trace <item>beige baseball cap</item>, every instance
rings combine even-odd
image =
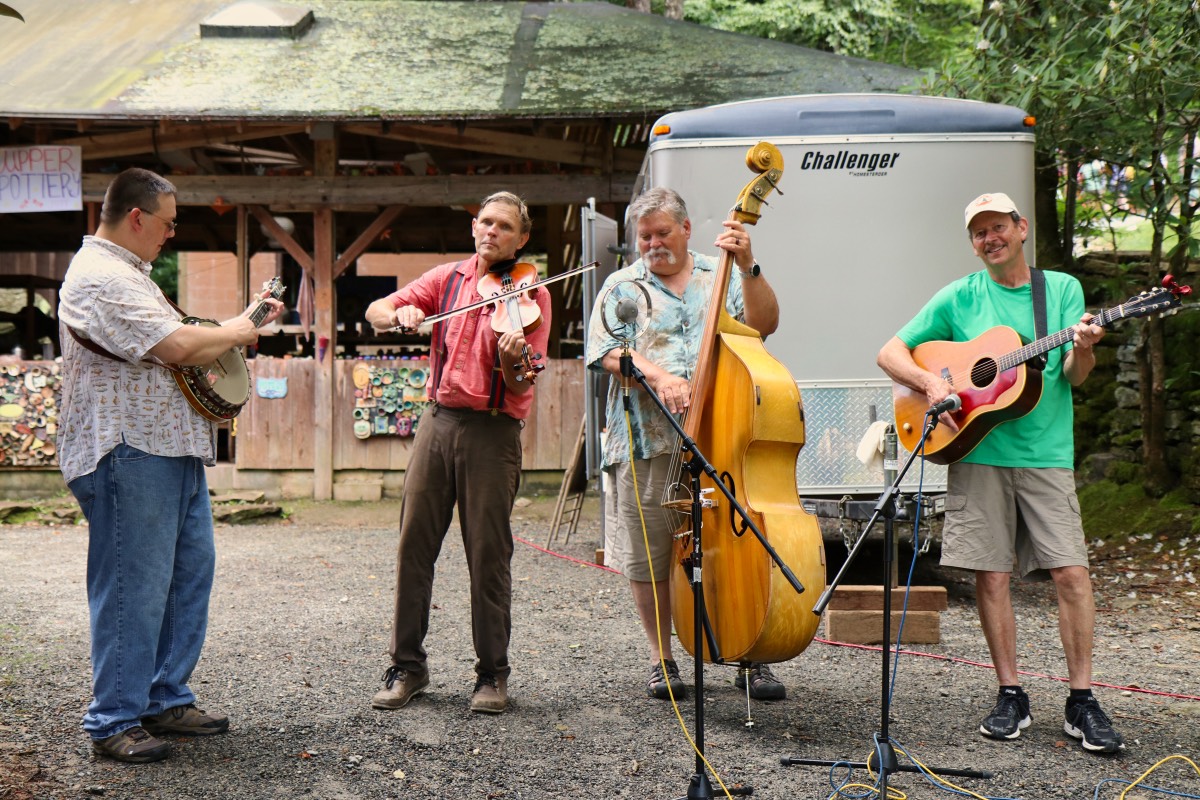
[[[988,193],[979,196],[967,205],[965,211],[965,227],[969,229],[972,219],[981,212],[991,211],[1005,213],[1015,212],[1020,213],[1015,204],[1008,195],[1001,193]]]

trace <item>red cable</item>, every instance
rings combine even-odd
[[[1158,691],[1132,686],[1121,686],[1093,681],[1091,685],[1105,688],[1184,700],[1200,701],[1200,696]],[[910,655],[979,667],[994,670],[994,665],[960,658],[905,649],[898,651],[897,655]],[[513,535],[514,540],[522,543],[536,550],[561,559],[597,568],[615,574],[620,574],[617,570],[543,548],[518,536]],[[830,646],[881,652],[883,647],[841,642],[814,637],[813,641]],[[1068,683],[1068,678],[1038,673],[1026,670],[1018,670],[1018,674]]]

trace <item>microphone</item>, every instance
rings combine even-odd
[[[639,315],[636,301],[630,298],[623,298],[618,301],[615,310],[615,315],[619,321],[623,324],[631,325],[636,323]]]
[[[932,406],[926,414],[933,416],[939,416],[941,413],[948,412],[952,413],[958,411],[962,405],[960,397],[956,394],[951,393],[942,401]]]

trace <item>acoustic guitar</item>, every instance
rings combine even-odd
[[[1073,340],[1073,326],[1025,345],[1016,330],[1006,326],[996,326],[967,342],[933,341],[916,346],[911,354],[918,365],[945,378],[954,388],[961,401],[961,408],[951,414],[959,429],[957,433],[944,424],[935,428],[924,445],[923,458],[935,464],[949,464],[966,457],[998,424],[1029,414],[1039,401],[1042,388],[1042,373],[1027,362]],[[1143,292],[1115,308],[1103,310],[1090,321],[1104,328],[1119,320],[1140,317],[1171,310],[1181,305],[1180,297],[1190,294],[1191,286],[1179,286],[1169,274],[1163,281],[1163,287]],[[899,442],[911,453],[919,443],[929,402],[926,394],[894,382],[893,387],[894,414]]]
[[[186,399],[195,411],[211,421],[219,422],[235,418],[249,399],[251,386],[248,368],[240,347],[233,347],[211,363],[200,365],[170,365],[170,371]],[[259,303],[248,316],[257,328],[270,312],[270,305],[265,301],[269,298],[280,299],[285,288],[277,277],[264,283]],[[186,316],[181,321],[185,324],[208,326],[219,326],[217,321]]]

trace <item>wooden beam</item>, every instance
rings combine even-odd
[[[314,264],[313,257],[299,245],[291,235],[280,226],[266,209],[257,205],[249,205],[248,210],[268,231],[300,265],[304,270],[312,272]]]
[[[99,160],[171,150],[192,148],[210,144],[229,143],[288,135],[304,131],[303,125],[261,127],[237,125],[208,125],[172,128],[162,132],[149,128],[119,133],[74,137],[57,141],[56,144],[83,147],[83,161]]]
[[[644,151],[632,148],[613,149],[605,145],[535,136],[480,128],[459,130],[453,127],[440,127],[429,125],[388,125],[385,132],[383,125],[352,124],[341,127],[344,132],[433,146],[482,152],[541,161],[546,161],[598,168],[604,167],[606,162],[612,163],[617,171],[637,171],[642,163]]]
[[[182,206],[210,206],[219,196],[225,203],[269,206],[305,204],[332,207],[372,204],[381,206],[402,205],[421,207],[473,205],[495,191],[507,190],[519,194],[530,206],[581,203],[590,196],[599,202],[628,203],[637,177],[634,173],[618,173],[611,176],[562,174],[556,175],[343,176],[329,177],[307,176],[255,176],[173,175],[167,177],[177,186],[177,203]],[[101,202],[112,175],[85,172],[83,179],[84,202]]]
[[[372,222],[337,260],[333,267],[333,276],[335,280],[374,242],[403,211],[406,207],[402,205],[395,205],[387,208]]]

